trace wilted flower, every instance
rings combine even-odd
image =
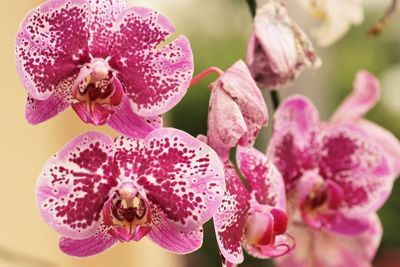
[[[252,145],[254,142],[261,127],[267,125],[268,121],[268,111],[262,95],[244,62],[239,60],[221,75],[211,86],[211,95],[209,104],[208,125],[208,144],[215,149],[221,158],[226,159],[230,149],[238,144],[245,145]]]
[[[276,259],[279,267],[368,267],[372,267],[371,262],[375,255],[380,243],[382,235],[382,228],[379,219],[376,215],[371,215],[370,220],[370,228],[363,233],[357,236],[349,236],[323,231],[317,231],[301,225],[294,225],[290,229],[291,233],[295,237],[297,246],[293,253]]]
[[[316,39],[318,44],[322,46],[329,46],[341,38],[349,29],[353,25],[358,25],[363,21],[364,17],[362,2],[362,0],[298,0],[302,6],[306,8],[312,16],[322,22],[320,26],[314,30],[313,34]]]
[[[371,220],[371,216],[382,206],[391,191],[394,179],[400,172],[400,144],[396,138],[387,131],[380,127],[361,118],[375,103],[379,96],[379,83],[370,73],[360,72],[357,76],[354,92],[341,105],[328,123],[320,122],[317,110],[308,99],[300,96],[294,96],[283,102],[274,117],[273,133],[268,150],[268,154],[273,160],[282,174],[285,182],[289,206],[294,225],[303,225],[308,233],[318,232],[322,237],[308,237],[312,239],[324,240],[326,235],[336,241],[329,243],[338,254],[343,250],[347,253],[347,243],[340,247],[333,247],[340,243],[341,237],[335,236],[338,234],[346,236],[354,242],[375,226],[377,220]],[[333,267],[346,266],[365,266],[349,264],[341,265],[330,261],[331,265],[317,264],[319,261],[304,266],[327,266]],[[303,266],[294,264],[285,266]]]
[[[184,132],[173,129],[164,128],[152,131],[145,139],[132,139],[125,137],[119,137],[114,141],[106,135],[95,132],[88,132],[74,139],[48,161],[40,174],[37,187],[37,203],[43,219],[55,230],[62,235],[60,242],[61,250],[70,255],[81,257],[91,256],[106,250],[117,242],[137,241],[146,236],[167,250],[177,253],[188,253],[200,247],[202,243],[202,225],[214,215],[221,202],[225,188],[223,166],[215,152],[206,145]]]
[[[260,85],[264,89],[279,89],[288,85],[298,76],[305,66],[317,68],[321,65],[321,61],[316,54],[310,41],[303,31],[293,20],[289,15],[285,6],[277,1],[273,0],[269,0],[262,8],[258,10],[254,20],[253,32],[252,32],[248,46],[247,55],[247,62],[254,78]]]
[[[16,62],[19,75],[28,92],[26,115],[28,122],[36,124],[51,118],[71,105],[75,111],[84,122],[99,125],[109,123],[111,127],[125,134],[136,137],[143,137],[154,128],[153,122],[158,120],[155,126],[160,125],[158,116],[172,108],[184,95],[189,85],[193,68],[193,60],[188,40],[183,35],[165,46],[159,47],[175,29],[169,20],[155,11],[140,7],[127,8],[123,0],[98,1],[94,0],[50,0],[30,12],[21,24],[16,40]]]
[[[225,162],[225,168],[226,190],[222,203],[214,217],[214,224],[218,243],[225,266],[235,266],[243,261],[242,245],[250,255],[259,258],[269,258],[281,256],[291,251],[294,245],[292,238],[286,234],[286,229],[288,221],[286,210],[286,205],[285,192],[283,180],[279,172],[272,162],[267,159],[262,153],[252,148],[238,146],[237,150],[236,159],[239,167],[250,190],[250,193],[243,185],[232,164],[228,161]]]

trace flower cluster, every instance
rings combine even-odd
[[[394,179],[400,174],[400,143],[386,130],[361,118],[375,103],[379,96],[379,83],[370,73],[361,72],[357,75],[354,91],[339,107],[329,122],[321,122],[316,109],[307,98],[300,96],[292,96],[281,105],[274,117],[273,133],[267,153],[279,169],[285,181],[286,191],[291,208],[295,239],[304,245],[303,250],[298,250],[292,255],[280,259],[280,266],[326,266],[323,259],[334,252],[337,262],[334,266],[368,266],[368,262],[372,259],[377,249],[381,235],[380,224],[376,212],[383,204],[391,192]],[[322,242],[334,247],[324,251],[318,244]],[[362,247],[351,244],[360,243]]]
[[[70,106],[84,123],[108,125],[121,134],[114,139],[99,132],[87,132],[73,139],[46,162],[39,176],[36,191],[37,206],[45,222],[61,235],[60,248],[66,254],[79,257],[93,256],[110,248],[118,242],[138,241],[146,236],[163,248],[178,254],[190,253],[201,247],[203,240],[203,224],[212,219],[223,266],[232,267],[244,262],[243,248],[253,257],[265,259],[274,258],[280,267],[318,267],[369,266],[379,245],[382,231],[377,212],[390,195],[394,180],[400,173],[400,143],[390,132],[362,117],[379,100],[379,81],[371,74],[363,70],[357,74],[353,93],[345,99],[328,122],[321,121],[316,108],[307,97],[296,95],[288,97],[274,113],[271,138],[266,153],[259,152],[254,145],[262,127],[268,126],[269,114],[260,88],[270,90],[273,97],[277,90],[290,85],[306,66],[316,69],[322,64],[307,36],[290,16],[284,5],[276,0],[268,0],[255,14],[253,30],[249,39],[246,62],[239,59],[225,71],[212,67],[192,79],[193,59],[188,39],[181,35],[169,43],[165,43],[176,28],[166,17],[151,9],[139,7],[128,7],[123,0],[50,0],[28,13],[16,36],[16,63],[19,76],[27,91],[26,118],[29,123],[38,124],[55,116]],[[207,135],[196,138],[178,129],[162,127],[162,114],[173,108],[183,97],[188,87],[213,71],[219,75],[210,85],[211,93],[209,102]],[[363,17],[361,12],[349,10],[348,20],[333,26],[336,34],[320,40],[323,45],[329,43]],[[303,1],[313,3],[313,11],[329,19],[343,1]],[[355,5],[358,9],[358,1],[348,1]]]

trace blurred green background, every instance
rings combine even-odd
[[[65,267],[141,266],[182,267],[219,266],[219,257],[212,223],[207,223],[203,248],[189,256],[176,256],[166,252],[147,241],[131,244],[120,245],[94,258],[79,260],[63,255],[58,249],[57,236],[41,219],[34,204],[34,188],[37,175],[45,161],[71,138],[94,127],[83,125],[71,110],[44,124],[33,126],[27,125],[23,117],[26,93],[15,72],[13,45],[18,25],[29,10],[44,1],[38,0],[4,1],[4,13],[0,20],[1,37],[0,50],[2,61],[0,68],[3,77],[0,82],[4,102],[0,107],[3,122],[0,133],[0,167],[3,172],[0,190],[0,267],[18,266]],[[382,100],[366,117],[390,130],[400,139],[400,15],[396,15],[380,38],[367,37],[366,30],[380,17],[389,1],[370,0],[366,12],[366,19],[361,26],[353,27],[342,40],[329,48],[316,48],[323,61],[322,69],[314,72],[306,70],[291,87],[281,92],[281,99],[295,93],[303,94],[314,101],[324,119],[328,119],[342,99],[351,91],[355,73],[361,69],[369,70],[379,77],[383,86]],[[166,15],[176,24],[177,34],[184,34],[190,39],[195,59],[195,74],[210,66],[216,66],[225,69],[244,56],[251,27],[251,17],[245,0],[129,0],[129,4],[154,8]],[[209,91],[207,86],[216,76],[211,76],[189,89],[185,97],[166,117],[166,124],[186,131],[193,135],[206,134]],[[400,267],[400,181],[396,181],[391,198],[379,212],[384,228],[384,237],[374,267]],[[292,0],[283,0],[288,6],[291,13],[305,31],[309,32],[315,22]],[[262,152],[266,149],[271,127],[267,127],[261,133],[256,145]],[[247,258],[243,266],[272,266],[270,261]],[[115,135],[107,126],[96,129]],[[266,102],[271,107],[268,93],[264,92]]]

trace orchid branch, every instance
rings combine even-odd
[[[372,36],[377,36],[381,34],[386,27],[390,19],[396,10],[398,6],[399,1],[397,0],[392,0],[391,4],[389,6],[384,14],[377,23],[376,23],[368,30],[368,34]]]

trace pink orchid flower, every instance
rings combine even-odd
[[[16,62],[18,73],[28,93],[28,99],[26,109],[26,117],[29,123],[38,124],[53,117],[71,105],[83,122],[98,125],[108,124],[117,131],[133,137],[143,137],[154,128],[160,127],[160,115],[175,106],[184,95],[192,77],[193,65],[192,55],[188,40],[182,35],[167,45],[163,44],[175,29],[170,21],[156,11],[140,7],[128,8],[123,0],[98,1],[94,0],[50,0],[30,12],[22,23],[16,37]]]
[[[254,78],[260,85],[262,89],[268,89],[270,90],[283,88],[290,84],[301,72],[305,66],[315,69],[320,67],[321,61],[315,52],[311,42],[300,27],[294,21],[289,15],[285,6],[277,0],[268,0],[266,4],[258,10],[254,20],[253,31],[249,41],[247,53],[247,62]]]
[[[372,267],[371,262],[375,255],[380,243],[382,235],[382,228],[378,216],[375,214],[370,216],[371,226],[368,230],[361,234],[356,236],[347,236],[324,231],[317,231],[303,225],[294,225],[290,229],[296,240],[297,244],[296,249],[292,253],[276,259],[276,261],[279,267]]]
[[[88,132],[74,139],[50,159],[44,167],[38,179],[37,190],[37,204],[44,221],[61,234],[60,247],[63,252],[72,256],[85,257],[97,254],[120,242],[138,241],[145,236],[169,251],[181,254],[192,252],[202,245],[202,225],[214,215],[221,202],[225,189],[223,166],[216,153],[206,145],[184,132],[170,128],[155,129],[144,139],[134,139],[126,137],[119,137],[115,141],[106,135],[95,132]]]
[[[357,77],[353,94],[345,100],[336,112],[330,122],[321,122],[317,110],[306,97],[296,96],[291,97],[281,104],[274,118],[273,133],[268,150],[268,154],[277,166],[285,181],[287,197],[292,206],[294,223],[300,223],[316,230],[322,230],[350,236],[357,236],[368,231],[371,227],[370,215],[375,213],[384,203],[391,191],[394,179],[399,174],[400,144],[393,135],[379,126],[365,121],[362,116],[376,101],[379,95],[379,83],[370,73],[360,72]]]
[[[219,78],[211,85],[211,95],[209,104],[208,125],[208,144],[213,147],[223,160],[227,159],[230,149],[238,144],[243,145],[252,145],[257,137],[260,128],[268,124],[268,111],[262,95],[251,75],[245,63],[241,59],[223,73],[221,73]]]
[[[253,148],[238,146],[237,150],[236,159],[238,166],[242,173],[250,191],[247,190],[242,183],[231,162],[227,160],[225,163],[225,169],[226,191],[222,203],[214,217],[214,224],[218,243],[223,260],[223,265],[229,267],[235,266],[243,261],[243,256],[242,245],[251,256],[263,259],[281,256],[291,251],[294,247],[294,243],[290,236],[286,235],[286,229],[288,221],[286,210],[286,201],[285,190],[282,176],[272,162],[267,159],[262,153]]]

